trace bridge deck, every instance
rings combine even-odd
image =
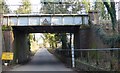
[[[33,17],[44,16],[50,16],[48,17],[53,16],[59,16],[57,17],[62,16],[60,17],[65,16],[88,16],[88,14],[3,14],[4,17],[25,17],[29,16]]]
[[[14,26],[23,26],[38,25],[79,25],[84,24],[88,25],[89,16],[86,14],[82,15],[84,14],[79,15],[81,14],[3,14],[4,20],[3,21],[3,25]]]

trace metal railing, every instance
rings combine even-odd
[[[102,49],[74,49],[75,55],[76,66],[79,66],[80,63],[83,63],[89,65],[93,67],[98,68],[101,70],[108,71],[118,71],[119,69],[118,70],[119,58],[119,54],[120,48],[106,48]],[[71,52],[71,49],[63,49],[65,50],[61,49],[58,49],[58,54],[63,54],[63,52],[66,53]]]

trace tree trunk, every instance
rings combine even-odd
[[[107,9],[109,14],[110,14],[112,25],[113,33],[115,31],[116,23],[116,16],[115,3],[114,1],[110,2],[111,6],[110,6],[106,0],[102,0],[105,2],[103,2]]]

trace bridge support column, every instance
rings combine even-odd
[[[76,49],[80,49],[80,33],[79,29],[77,33],[76,31],[74,34],[74,48]]]
[[[90,33],[90,29],[79,29],[78,31],[74,33],[74,45],[75,49],[88,49],[89,47],[89,41]],[[76,53],[78,52],[75,52],[75,57],[78,56],[79,53],[80,52]]]
[[[80,37],[80,43],[79,46],[80,44],[80,49],[89,49],[89,43],[90,39],[89,41],[90,35],[90,29],[89,28],[87,29],[82,29],[79,31]]]
[[[14,57],[17,62],[17,63],[22,64],[28,61],[29,57],[29,52],[30,52],[29,48],[30,50],[29,45],[30,47],[29,43],[28,34],[23,32],[19,32],[15,31],[14,33],[14,37],[15,41],[14,39],[15,43],[15,52],[14,50],[15,57]]]
[[[90,32],[90,28],[85,28],[87,29],[78,29],[78,31],[74,33],[74,45],[75,49],[85,49],[89,48],[89,44]]]
[[[74,49],[80,49],[80,31],[79,30],[75,32],[74,35]],[[76,57],[79,55],[79,52],[75,51],[74,52],[74,58],[76,61]],[[75,62],[75,66],[76,68],[76,64]]]
[[[74,45],[75,49],[85,49],[89,48],[90,34],[91,30],[90,32],[90,28],[85,28],[87,29],[80,29],[76,32],[74,34]]]

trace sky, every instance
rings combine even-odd
[[[13,11],[20,7],[19,6],[15,6],[15,5],[20,5],[22,0],[5,0],[6,1],[7,5],[12,5],[8,7]],[[32,12],[36,12],[39,11],[40,8],[41,8],[40,2],[41,0],[30,0],[31,4],[34,5],[32,6]],[[114,0],[115,2],[119,2],[120,0]],[[93,1],[93,0],[90,0],[90,1]],[[116,14],[118,14],[118,12]],[[75,1],[75,0],[72,0]],[[95,0],[94,0],[95,1]],[[117,16],[118,16],[118,15]],[[118,17],[117,18],[118,18]]]
[[[21,2],[21,0],[4,0],[8,3],[6,4],[12,4],[13,5],[22,3]],[[29,1],[33,4],[39,4],[40,2],[40,0],[31,0]]]
[[[8,5],[20,5],[21,4],[21,0],[5,0]],[[30,1],[32,5],[35,5],[36,4],[36,5],[39,5],[41,0],[30,0]],[[119,2],[120,0],[114,0],[115,2]],[[90,0],[90,1],[93,1],[93,0]],[[95,1],[95,0],[94,1]],[[14,9],[14,8],[13,9]]]
[[[20,4],[21,0],[4,0],[9,4]],[[39,4],[41,0],[31,0],[29,1],[33,4]],[[115,2],[119,2],[120,0],[114,0]],[[92,1],[94,0],[89,0]]]
[[[7,5],[11,5],[9,6],[10,10],[15,11],[13,10],[18,10],[16,9],[20,7],[16,5],[21,5],[21,1],[23,0],[5,0],[7,4]],[[40,4],[40,0],[30,0],[31,4],[33,5],[37,5],[33,7],[32,5],[32,8],[32,10],[35,11],[39,11],[40,7],[41,7]]]

